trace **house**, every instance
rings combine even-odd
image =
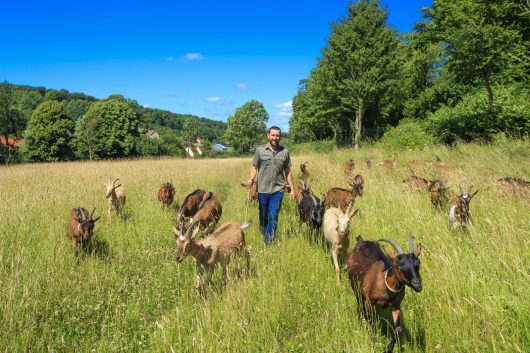
[[[23,143],[23,139],[21,137],[17,137],[11,138],[13,137],[8,137],[7,145],[6,142],[5,136],[0,136],[0,145],[6,147],[7,147],[10,149],[20,148],[21,147]]]
[[[228,152],[228,148],[225,145],[218,143],[214,144],[213,143],[212,147],[214,150],[219,152],[226,153]]]
[[[157,131],[155,130],[148,130],[146,134],[149,138],[157,139],[161,138],[160,137]]]
[[[196,138],[185,148],[186,152],[190,157],[194,157],[202,155],[203,153],[202,151],[203,143],[202,139],[198,138]]]

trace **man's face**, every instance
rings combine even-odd
[[[278,145],[281,139],[281,133],[279,130],[273,129],[267,134],[270,145],[274,147]]]

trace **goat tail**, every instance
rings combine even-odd
[[[241,228],[244,229],[249,228],[251,226],[252,222],[252,220],[248,220],[247,222],[241,225]]]

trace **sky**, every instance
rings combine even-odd
[[[121,94],[145,106],[224,121],[239,107],[253,99],[263,103],[269,115],[268,126],[276,125],[287,131],[292,108],[292,99],[296,94],[299,81],[309,76],[331,31],[331,24],[346,16],[349,0],[215,1],[208,0],[140,1],[50,1],[0,0],[2,14],[0,24],[0,81],[83,93],[102,99],[112,94]],[[400,32],[411,31],[413,24],[421,19],[421,8],[430,6],[433,0],[381,0],[389,12],[389,24]]]

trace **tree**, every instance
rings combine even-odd
[[[332,32],[327,41],[327,45],[322,51],[322,56],[318,61],[317,66],[311,73],[307,87],[312,102],[307,107],[317,116],[317,120],[325,120],[333,132],[337,144],[342,141],[351,142],[350,131],[355,130],[355,147],[358,148],[362,135],[364,120],[367,113],[374,119],[378,119],[383,113],[381,106],[386,105],[386,114],[399,105],[394,101],[381,99],[391,88],[395,88],[400,71],[398,56],[399,39],[396,32],[387,25],[387,13],[379,4],[378,0],[361,0],[348,6],[348,16],[332,26]],[[299,116],[294,106],[293,116]]]
[[[481,82],[486,90],[488,98],[488,112],[492,111],[494,97],[493,86],[495,82],[513,79],[520,79],[528,74],[528,43],[524,40],[529,38],[524,32],[530,29],[528,17],[523,15],[520,6],[521,2],[513,0],[498,2],[487,0],[435,0],[431,9],[427,11],[427,16],[431,18],[431,23],[426,29],[432,32],[446,48],[447,62],[448,69],[462,82],[466,83]]]
[[[252,148],[256,146],[263,137],[266,130],[266,123],[269,117],[262,103],[255,100],[251,100],[237,109],[234,114],[229,117],[227,123],[227,129],[225,134],[225,138],[233,146],[234,150],[240,153],[246,153],[250,152]]]
[[[9,146],[9,134],[14,137],[22,132],[24,125],[23,115],[14,107],[13,94],[11,86],[5,82],[0,85],[0,133],[4,138],[6,143],[5,150],[6,154],[5,163],[9,163],[11,156],[11,146]]]
[[[27,156],[32,161],[52,161],[67,160],[71,159],[73,155],[70,143],[73,135],[74,125],[73,119],[67,115],[64,103],[55,101],[45,101],[38,106],[33,113],[24,134],[25,141],[24,146]]]
[[[201,137],[200,134],[200,128],[198,120],[195,118],[190,118],[192,117],[185,119],[183,126],[183,136],[184,140],[188,142],[188,143],[193,141],[197,138]]]
[[[76,131],[76,138],[79,155],[89,155],[89,158],[97,159],[130,156],[135,154],[135,140],[138,136],[138,117],[134,108],[122,100],[118,99],[113,99],[109,100],[94,102],[85,114],[79,121],[78,129]]]

